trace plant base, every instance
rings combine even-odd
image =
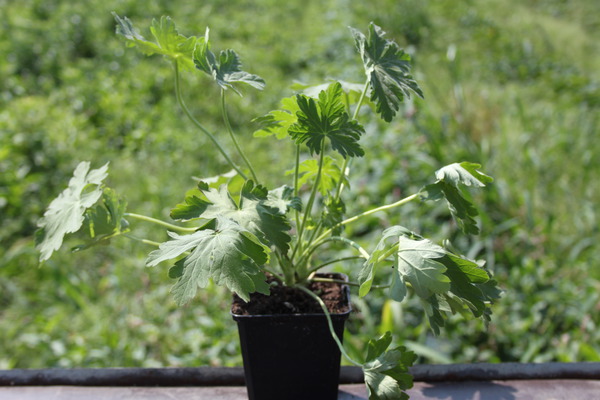
[[[243,315],[231,313],[238,325],[247,389],[250,400],[286,399],[291,400],[337,400],[341,354],[330,333],[325,315],[321,313],[297,314]],[[351,311],[348,305],[346,312],[331,315],[335,331],[339,338],[343,338],[344,324]],[[345,301],[349,304],[348,288],[343,286]]]

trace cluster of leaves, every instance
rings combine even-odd
[[[139,218],[169,227],[169,239],[149,254],[145,264],[155,266],[164,261],[175,260],[168,276],[178,279],[172,290],[176,303],[182,305],[194,298],[198,288],[206,287],[210,281],[226,287],[248,302],[253,292],[269,294],[266,272],[280,277],[282,283],[293,286],[304,285],[320,267],[311,266],[315,250],[331,241],[341,241],[359,249],[365,261],[358,278],[359,295],[364,296],[371,290],[378,269],[391,263],[394,269],[389,287],[391,299],[402,302],[412,290],[421,301],[433,331],[439,332],[446,313],[471,313],[476,317],[488,318],[490,305],[498,296],[495,282],[479,264],[432,242],[401,226],[388,228],[373,252],[369,253],[349,239],[339,237],[342,226],[375,212],[398,207],[410,201],[446,199],[452,215],[465,233],[477,233],[476,210],[461,190],[470,186],[482,187],[492,179],[479,171],[479,165],[464,162],[449,165],[437,171],[435,182],[397,203],[373,208],[345,220],[345,206],[341,196],[347,177],[351,159],[366,155],[359,141],[365,130],[356,118],[368,92],[377,112],[386,123],[395,116],[403,100],[412,93],[422,96],[420,88],[409,73],[409,57],[375,25],[370,24],[368,36],[351,29],[368,79],[350,117],[349,94],[356,86],[336,82],[323,86],[314,97],[300,93],[282,102],[283,109],[271,112],[260,120],[264,125],[255,135],[292,139],[296,155],[293,185],[270,190],[247,177],[246,173],[231,160],[212,134],[191,116],[181,99],[178,68],[195,69],[208,75],[222,90],[231,89],[240,94],[236,84],[243,83],[260,90],[264,89],[264,79],[241,69],[240,57],[232,50],[220,51],[218,58],[210,49],[208,28],[204,37],[186,37],[179,34],[172,20],[166,17],[153,21],[151,30],[156,42],[149,42],[135,30],[129,19],[116,16],[117,31],[128,43],[147,55],[160,54],[175,65],[177,96],[184,110],[201,131],[208,135],[239,174],[229,180],[201,181],[170,214],[174,220],[196,225],[188,228],[125,212],[126,204],[110,189],[104,186],[108,165],[89,171],[89,163],[80,163],[66,190],[53,201],[39,224],[38,243],[42,262],[61,246],[64,236],[84,229],[88,235],[87,242],[75,249],[80,250],[129,232],[129,224],[124,218]],[[387,351],[392,336],[386,335],[370,343],[363,367],[371,399],[404,397],[403,390],[411,385],[406,370],[415,356],[401,348]],[[255,179],[256,173],[236,141],[223,106],[224,121],[240,153]],[[300,163],[301,151],[313,157]],[[301,185],[307,186],[306,196],[302,197]],[[316,212],[318,204],[323,204],[322,211]]]

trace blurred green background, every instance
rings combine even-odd
[[[495,178],[494,185],[473,194],[481,212],[482,234],[468,239],[459,234],[443,207],[412,205],[392,215],[380,215],[351,227],[368,248],[376,243],[376,228],[396,222],[438,240],[448,236],[468,256],[485,260],[505,291],[489,326],[455,317],[439,337],[430,334],[417,303],[392,304],[375,295],[366,302],[354,295],[355,309],[345,340],[354,355],[362,351],[363,339],[391,329],[399,341],[419,353],[421,363],[522,361],[600,361],[600,274],[599,267],[600,141],[596,137],[600,121],[600,2],[595,0],[465,1],[420,0],[320,1],[239,0],[190,2],[176,1],[116,1],[0,0],[0,368],[241,365],[235,325],[229,315],[229,293],[211,286],[187,307],[177,308],[169,294],[168,265],[145,269],[143,260],[150,248],[119,238],[114,245],[72,255],[64,249],[40,268],[32,242],[36,222],[52,198],[62,191],[78,161],[90,160],[94,168],[111,161],[109,184],[128,198],[129,210],[167,218],[169,211],[195,183],[190,176],[211,176],[228,170],[222,160],[206,150],[208,144],[176,107],[171,66],[158,57],[144,58],[117,38],[111,10],[130,18],[146,37],[152,18],[170,14],[183,35],[202,35],[209,25],[214,49],[234,48],[242,57],[245,69],[266,79],[265,92],[246,90],[243,98],[230,97],[231,120],[246,145],[263,154],[261,169],[274,179],[272,187],[283,183],[280,172],[289,168],[289,154],[265,140],[251,140],[252,119],[276,108],[280,97],[292,95],[291,83],[322,84],[328,77],[363,83],[364,73],[347,25],[365,32],[368,22],[373,20],[413,56],[413,72],[427,99],[410,102],[392,125],[385,128],[374,119],[367,125],[367,164],[356,164],[352,189],[346,200],[352,210],[398,198],[430,182],[435,170],[448,163],[466,160],[483,164],[483,170]],[[202,76],[189,73],[183,76],[186,101],[199,118],[214,131],[222,131],[216,91]],[[135,223],[136,235],[164,240],[165,232]],[[355,277],[359,265],[335,266]]]

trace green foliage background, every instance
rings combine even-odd
[[[600,294],[599,251],[600,143],[595,137],[600,125],[600,3],[593,0],[498,1],[376,0],[365,2],[334,0],[321,2],[260,0],[202,1],[118,1],[0,0],[0,222],[0,368],[241,365],[235,326],[228,315],[230,296],[218,288],[205,289],[188,307],[177,308],[168,292],[171,285],[165,268],[146,269],[142,264],[149,248],[120,239],[113,246],[70,255],[64,250],[39,269],[32,241],[36,220],[65,185],[78,161],[91,160],[94,168],[111,161],[110,185],[126,196],[132,210],[167,218],[170,209],[194,183],[190,176],[210,176],[227,171],[222,160],[203,150],[208,145],[176,108],[171,67],[156,57],[148,59],[128,50],[114,33],[113,11],[129,17],[140,29],[149,25],[152,18],[170,14],[184,35],[202,35],[207,25],[218,48],[233,48],[241,55],[246,69],[265,78],[268,88],[263,92],[247,91],[243,98],[230,102],[232,123],[253,151],[263,152],[262,166],[279,184],[290,155],[276,145],[251,139],[251,119],[277,107],[279,98],[290,95],[293,80],[316,85],[331,77],[362,83],[363,73],[347,25],[363,30],[372,19],[413,56],[415,75],[427,98],[407,104],[402,117],[384,131],[374,119],[363,142],[371,162],[353,170],[352,209],[399,198],[430,182],[434,170],[448,163],[466,160],[481,163],[496,183],[476,195],[482,214],[482,233],[476,238],[461,237],[444,209],[410,206],[397,215],[381,215],[353,228],[367,246],[376,242],[373,229],[396,222],[429,236],[451,235],[455,245],[472,257],[484,259],[506,291],[488,327],[456,317],[439,338],[430,334],[416,303],[391,304],[376,296],[367,302],[354,296],[356,311],[348,328],[359,335],[345,337],[354,354],[362,349],[360,337],[390,330],[421,357],[420,362],[533,361],[600,361]],[[219,128],[218,92],[200,76],[186,74],[185,94],[188,104],[212,131]],[[139,235],[165,239],[165,232],[149,232],[136,224]],[[359,265],[335,266],[355,276]]]

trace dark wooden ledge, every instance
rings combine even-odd
[[[245,381],[242,367],[200,367],[198,368],[100,368],[54,369],[24,369],[0,370],[0,386],[54,386],[58,385],[75,386],[160,386],[168,387],[179,386],[245,386]],[[473,381],[512,380],[600,380],[600,363],[553,363],[531,364],[513,363],[489,364],[420,365],[410,368],[416,382],[450,382]],[[362,371],[357,367],[342,366],[340,377],[340,384],[363,383]]]
[[[0,400],[37,400],[41,399],[66,400],[85,398],[92,400],[107,399],[244,400],[246,395],[242,368],[222,368],[203,367],[199,368],[139,368],[0,370]],[[412,400],[437,399],[467,400],[484,399],[506,400],[543,399],[569,400],[574,399],[600,399],[600,363],[552,363],[534,364],[504,363],[491,364],[418,365],[412,368],[416,386],[409,391]],[[361,370],[355,367],[341,367],[339,400],[361,400],[367,398]]]

